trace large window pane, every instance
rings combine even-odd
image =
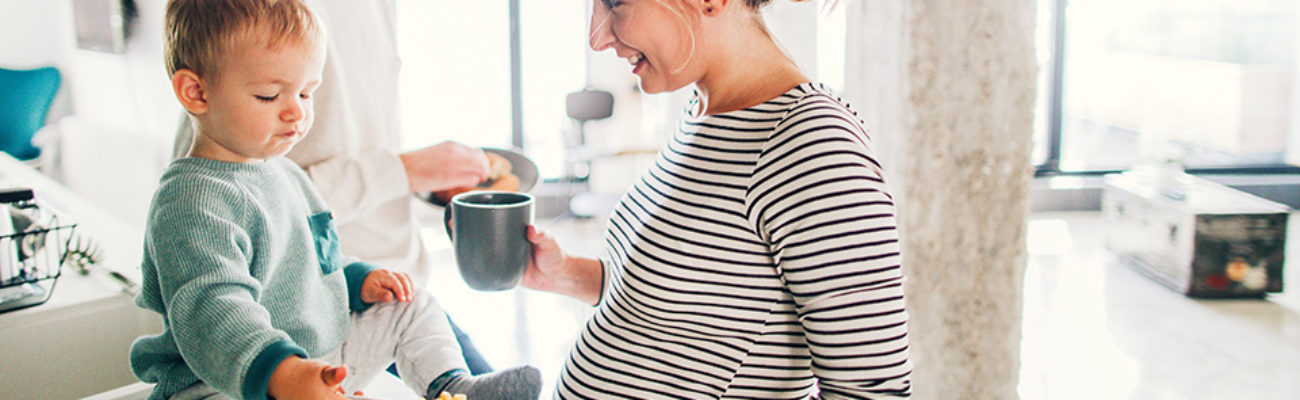
[[[1297,1],[1293,0],[1078,0],[1067,3],[1060,168],[1065,171],[1127,169],[1147,159],[1181,158],[1188,168],[1283,166],[1288,160],[1288,145],[1295,135],[1292,81],[1295,77]]]
[[[564,107],[567,93],[582,90],[586,82],[586,59],[587,5],[590,0],[546,0],[542,1],[520,1],[523,130],[526,152],[537,164],[543,177],[559,177],[564,173],[565,149],[563,135],[564,129],[572,129]]]
[[[400,81],[403,132],[403,145],[409,148],[422,147],[445,140],[454,140],[473,146],[509,147],[511,143],[510,55],[508,1],[457,1],[450,12],[448,3],[420,0],[399,0],[397,5],[398,46],[403,63]]]
[[[414,148],[445,140],[454,140],[471,145],[489,147],[510,147],[512,131],[509,21],[509,1],[473,1],[456,3],[454,12],[447,12],[446,4],[421,0],[399,0],[399,48],[403,61],[401,84],[405,147]],[[565,95],[585,86],[586,0],[520,1],[522,114],[525,152],[537,163],[544,178],[561,175],[565,153],[561,133],[568,123],[564,108]]]

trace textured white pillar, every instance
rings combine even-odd
[[[846,95],[861,111],[886,166],[900,211],[913,358],[916,368],[913,378],[916,399],[1017,399],[1021,330],[1023,273],[1026,261],[1025,234],[1032,167],[1030,159],[1036,79],[1033,39],[1036,0],[990,0],[970,3],[934,0],[875,0],[850,2]]]

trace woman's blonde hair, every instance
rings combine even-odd
[[[164,58],[169,76],[182,69],[189,69],[201,77],[210,72],[220,64],[222,51],[229,51],[239,40],[254,39],[272,48],[286,44],[314,44],[323,37],[323,26],[301,0],[170,0],[166,8],[164,34]]]

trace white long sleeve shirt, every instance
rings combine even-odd
[[[305,170],[322,196],[335,212],[344,253],[389,268],[410,273],[417,284],[423,287],[428,275],[427,255],[419,237],[419,223],[415,219],[405,170],[399,158],[401,133],[398,98],[398,82],[401,63],[397,54],[395,1],[308,0],[309,5],[324,23],[329,37],[327,58],[322,83],[315,96],[315,124],[311,131],[287,156]]]

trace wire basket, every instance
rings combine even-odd
[[[51,297],[55,284],[61,273],[61,266],[69,256],[68,248],[76,224],[60,225],[55,218],[48,227],[32,227],[22,232],[0,236],[0,312],[4,312],[43,304]]]

